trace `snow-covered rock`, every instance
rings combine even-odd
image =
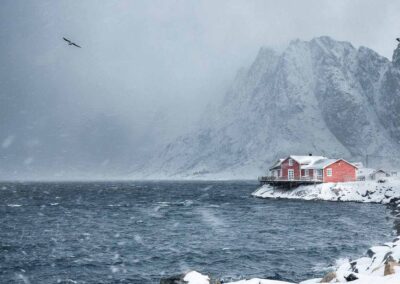
[[[294,189],[288,190],[276,188],[269,185],[262,186],[254,192],[252,194],[253,196],[263,198],[281,198],[292,199],[315,200],[339,201],[369,202],[386,204],[396,199],[400,199],[400,180],[396,178],[388,178],[385,183],[379,183],[376,181],[363,181],[340,183],[325,183],[310,185],[300,186]]]
[[[293,283],[287,282],[272,280],[271,280],[255,278],[254,279],[246,280],[241,280],[241,281],[226,283],[229,284],[291,284]]]
[[[183,280],[187,282],[189,284],[209,284],[210,282],[210,278],[207,276],[200,273],[196,271],[191,271],[184,276]]]
[[[370,162],[376,166],[382,160],[375,157],[383,156],[388,164],[400,161],[400,72],[400,47],[395,50],[393,62],[365,47],[356,48],[347,42],[337,41],[327,37],[320,37],[307,41],[295,40],[280,54],[268,48],[261,48],[254,62],[249,68],[240,71],[220,104],[210,106],[197,126],[185,135],[171,142],[144,165],[140,165],[137,170],[150,177],[181,178],[252,178],[263,173],[270,164],[278,158],[290,154],[314,153],[332,157],[341,157],[351,160],[364,160],[366,152],[370,155]]]
[[[182,274],[169,277],[165,278],[160,279],[160,284],[211,284],[209,276],[205,275],[202,274],[196,271],[189,271],[189,272]],[[216,281],[212,282],[214,284],[215,282]]]

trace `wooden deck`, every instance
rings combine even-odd
[[[305,185],[322,183],[323,182],[322,177],[301,177],[301,179],[290,179],[290,180],[277,177],[273,176],[263,176],[258,178],[259,181],[261,185],[268,184],[275,186],[287,188],[292,188],[296,187],[300,185]]]

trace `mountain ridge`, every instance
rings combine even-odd
[[[206,110],[204,116],[197,126],[185,135],[179,137],[161,150],[140,169],[145,177],[165,177],[169,178],[202,177],[250,178],[262,174],[273,160],[288,154],[312,153],[355,160],[363,160],[366,155],[388,157],[383,163],[387,165],[397,163],[400,152],[400,116],[397,112],[400,108],[400,47],[395,50],[392,61],[365,47],[356,48],[349,42],[335,40],[326,36],[307,41],[293,40],[283,52],[279,53],[267,47],[262,47],[250,67],[239,71],[221,103]]]

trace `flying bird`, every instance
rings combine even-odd
[[[68,41],[68,45],[72,45],[77,47],[80,48],[82,47],[80,46],[68,39],[64,37],[63,38],[67,43]]]
[[[400,38],[396,38],[397,41],[400,42]]]

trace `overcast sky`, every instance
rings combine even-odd
[[[4,145],[0,157],[3,161],[12,161],[30,168],[55,166],[45,154],[50,149],[68,156],[75,148],[68,149],[59,140],[71,139],[68,145],[75,145],[90,138],[79,138],[88,132],[79,128],[83,123],[87,129],[96,129],[99,140],[111,136],[100,128],[106,123],[110,129],[119,129],[115,135],[126,137],[124,142],[112,140],[100,150],[115,148],[115,143],[121,143],[120,148],[132,147],[134,156],[149,150],[155,141],[181,133],[198,118],[206,104],[218,101],[239,68],[250,64],[261,46],[270,46],[282,50],[290,40],[298,38],[307,40],[317,36],[327,35],[339,40],[349,41],[357,47],[364,44],[390,59],[395,45],[394,39],[400,35],[400,1],[321,1],[164,1],[26,1],[6,0],[1,2],[0,17],[0,52],[1,56],[0,77],[2,106],[0,142]],[[65,36],[80,45],[82,49],[69,46],[61,39]],[[102,157],[101,164],[107,165],[110,159]]]

